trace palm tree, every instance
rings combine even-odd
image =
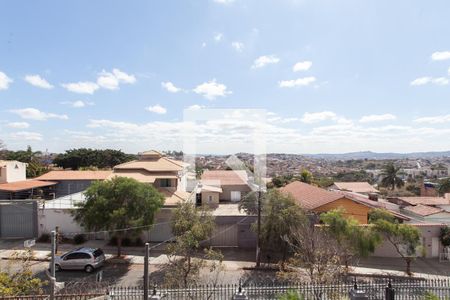
[[[445,195],[446,193],[450,193],[450,178],[446,178],[448,179],[443,179],[440,183],[438,191],[441,196]]]
[[[384,168],[382,173],[381,174],[383,177],[381,183],[381,185],[385,187],[390,187],[392,191],[393,190],[397,187],[398,188],[402,188],[400,187],[404,186],[404,181],[399,177],[400,173],[400,167],[396,167],[393,163],[388,163]]]

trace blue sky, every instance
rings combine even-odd
[[[12,149],[20,149],[30,145],[39,150],[60,151],[75,147],[114,148],[133,153],[148,149],[183,149],[183,130],[187,127],[182,111],[204,109],[266,109],[265,122],[254,122],[246,118],[215,120],[198,127],[199,138],[203,143],[199,151],[223,153],[247,151],[252,147],[245,142],[253,127],[266,130],[267,151],[295,153],[343,152],[367,150],[401,152],[450,150],[450,18],[450,4],[446,1],[423,1],[227,0],[163,1],[2,1],[0,6],[0,138]],[[238,139],[245,141],[235,144],[229,142]]]

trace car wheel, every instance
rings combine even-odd
[[[94,269],[91,265],[87,265],[86,267],[85,265],[85,270],[87,273],[91,273],[95,270]]]
[[[62,270],[60,265],[56,264],[55,265],[55,272],[58,272]]]

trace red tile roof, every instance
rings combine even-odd
[[[334,185],[340,190],[361,193],[378,193],[380,192],[367,182],[335,182]]]
[[[81,171],[65,170],[60,171],[51,171],[34,179],[41,180],[56,180],[54,181],[63,180],[104,180],[108,178],[112,171]]]
[[[55,185],[58,183],[56,182],[47,181],[31,180],[24,180],[26,181],[21,181],[8,183],[0,184],[0,191],[15,192],[27,190],[30,190],[34,188],[38,188]]]
[[[328,191],[324,189],[308,184],[299,181],[295,181],[279,189],[284,193],[290,194],[297,202],[303,208],[308,210],[312,210],[319,207],[337,200],[344,198],[344,196],[336,192]]]
[[[417,215],[422,216],[427,216],[439,213],[445,211],[442,209],[430,206],[423,205],[419,204],[420,205],[413,206],[409,206],[403,209],[406,211],[411,212]]]
[[[396,198],[411,205],[416,205],[420,204],[427,205],[450,205],[450,201],[447,199],[443,197],[398,197]]]
[[[233,171],[235,170],[205,170],[201,177],[202,183],[209,185],[217,185],[213,183],[216,181],[220,186],[227,185],[247,185],[247,173],[242,170]]]

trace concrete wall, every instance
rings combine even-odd
[[[39,236],[44,233],[49,233],[57,227],[55,226],[59,226],[59,232],[66,235],[73,235],[73,233],[84,232],[85,230],[77,223],[74,220],[70,213],[70,209],[38,209],[38,226]]]
[[[220,201],[231,201],[231,191],[240,191],[241,193],[241,198],[245,196],[245,194],[246,194],[251,191],[250,187],[246,185],[222,185],[221,187],[223,191],[220,195]]]
[[[421,233],[422,239],[422,244],[425,251],[425,256],[423,257],[429,258],[433,257],[432,249],[433,237],[436,242],[436,238],[439,238],[440,230],[441,226],[429,225],[421,225],[417,226]],[[400,256],[395,249],[389,242],[385,241],[378,247],[372,256],[387,257],[400,257]],[[443,246],[439,243],[439,248],[438,252],[441,253],[443,252]],[[422,256],[422,253],[418,251],[417,254],[418,256]]]
[[[6,167],[1,168],[0,177],[0,183],[7,183],[21,181],[26,180],[26,170],[27,164],[25,163],[20,162],[16,161],[3,161],[0,163]]]

